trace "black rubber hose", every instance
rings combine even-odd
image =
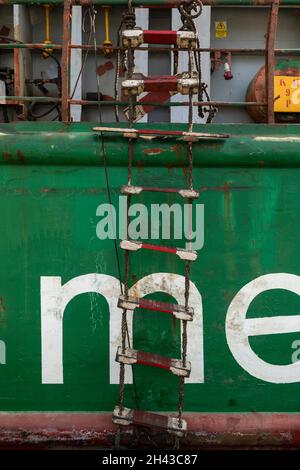
[[[34,119],[38,119],[46,116],[51,113],[54,109],[57,109],[57,117],[60,121],[61,119],[61,111],[60,107],[57,103],[49,110],[45,113],[39,114],[41,115],[33,114],[30,110],[30,108],[34,107],[35,104],[33,102],[33,106],[29,106],[29,111],[32,116]],[[55,56],[55,55],[50,52],[47,51],[48,56],[53,59],[56,63],[57,64],[58,80],[57,86],[59,91],[59,95],[61,96],[61,65],[59,61]],[[7,36],[0,35],[0,39],[6,40],[6,41],[19,44],[24,44],[23,42]]]

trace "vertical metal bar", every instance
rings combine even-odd
[[[82,49],[77,49],[71,48],[70,57],[70,95],[76,100],[82,100],[82,77],[80,73],[82,66]],[[73,43],[76,44],[82,44],[82,6],[72,6],[71,31],[71,42],[70,47]],[[69,101],[70,109],[70,119],[73,121],[81,122],[82,107],[81,105],[71,104]],[[77,86],[76,88],[76,83],[78,80]]]
[[[149,55],[148,51],[141,51],[137,50],[135,53],[135,69],[136,73],[140,73],[144,75],[144,76],[148,76],[148,59]],[[143,8],[135,8],[136,19],[136,23],[144,30],[149,30],[149,9]],[[148,113],[145,113],[143,117],[139,119],[139,123],[148,122]]]
[[[22,96],[26,95],[28,91],[26,85],[25,80],[28,76],[30,72],[30,51],[25,49],[14,49],[13,55],[14,59],[14,96]],[[14,30],[13,37],[18,41],[26,42],[30,39],[29,22],[29,16],[28,7],[25,5],[14,5],[13,10],[13,18]],[[19,101],[18,105],[22,108],[22,112],[18,115],[18,119],[26,120],[28,112],[28,105],[24,102]]]
[[[274,101],[274,85],[275,63],[275,45],[277,28],[278,22],[279,4],[279,0],[274,0],[271,7],[269,15],[268,28],[266,42],[266,84],[267,106],[267,124],[275,124]]]
[[[61,70],[62,76],[62,100],[61,113],[63,122],[69,122],[70,120],[69,90],[69,75],[70,53],[70,30],[71,10],[72,6],[71,4],[71,0],[64,0],[63,25],[63,35],[62,58]]]

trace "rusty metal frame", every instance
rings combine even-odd
[[[300,443],[300,413],[265,413],[261,412],[243,413],[220,413],[185,413],[184,417],[188,423],[189,431],[186,437],[182,439],[181,444],[182,449],[201,449],[206,448],[225,449],[299,449]],[[53,444],[75,447],[81,447],[86,445],[111,447],[118,427],[111,421],[111,413],[85,412],[78,413],[52,412],[18,412],[12,413],[0,412],[0,426],[5,432],[0,433],[0,449],[53,449]],[[122,437],[125,445],[132,443],[132,428],[124,431]],[[165,448],[174,442],[166,435],[161,433],[161,438],[165,444]]]
[[[266,75],[265,79],[266,95],[265,102],[252,103],[244,102],[205,102],[206,106],[232,107],[251,106],[249,107],[261,106],[266,108],[267,124],[275,124],[274,101],[274,83],[275,61],[276,55],[300,54],[300,49],[295,50],[287,49],[275,49],[275,45],[279,11],[279,7],[284,5],[300,5],[300,0],[204,0],[203,4],[214,6],[220,5],[237,6],[250,5],[269,6],[270,10],[266,38],[266,44],[265,49],[256,49],[248,48],[238,49],[196,48],[202,52],[214,52],[218,51],[222,54],[234,53],[255,54],[265,54]],[[98,104],[96,101],[78,100],[72,100],[70,96],[70,59],[71,49],[80,49],[85,50],[95,48],[87,44],[79,45],[71,45],[71,17],[73,5],[110,4],[117,6],[128,2],[121,0],[97,0],[63,0],[63,44],[53,44],[46,46],[50,48],[62,51],[61,63],[62,89],[61,99],[44,98],[45,102],[61,101],[61,113],[63,122],[70,122],[70,108],[71,104],[79,104],[85,106]],[[16,49],[20,48],[37,49],[46,49],[44,44],[15,44],[0,44],[0,49]],[[163,0],[147,0],[143,1],[135,0],[132,4],[143,6],[156,5],[167,6]],[[159,52],[164,51],[170,51],[170,47],[158,47],[140,46],[139,50]],[[20,103],[28,101],[37,100],[35,97],[29,97],[15,96],[13,97],[7,97],[9,101],[15,100]],[[21,3],[34,4],[36,0],[23,0],[16,2],[13,0],[0,0],[0,5],[8,4]],[[183,103],[169,103],[156,104],[159,106],[183,106],[187,104]],[[170,7],[175,6],[179,3],[183,0],[176,0],[172,1],[172,5],[166,0]],[[60,4],[62,2],[58,0],[51,1],[47,0],[46,3]],[[113,101],[107,102],[103,101],[103,105],[112,105],[117,104]],[[101,51],[108,46],[97,45],[97,50]],[[124,47],[111,47],[111,51],[116,51]],[[120,102],[121,106],[128,104],[125,102]],[[172,51],[182,50],[176,47]],[[196,101],[195,106],[200,105]],[[43,3],[42,0],[37,3]]]
[[[232,53],[230,54],[244,54],[255,55],[259,54],[266,55],[266,48],[216,48],[201,48],[194,48],[193,50],[201,52],[219,52],[224,54]],[[33,50],[38,49],[42,50],[47,49],[62,50],[62,44],[48,44],[46,45],[42,43],[22,43],[18,44],[12,43],[0,43],[0,51],[3,49],[31,49]],[[170,47],[161,47],[139,46],[139,51],[144,51],[160,53],[170,51]],[[274,49],[275,56],[278,55],[296,55],[300,54],[300,49]],[[81,45],[73,44],[68,45],[71,49],[94,50],[95,46],[84,44]],[[124,47],[109,46],[109,49],[114,52],[121,50],[123,52]],[[99,45],[95,45],[97,50],[106,50],[108,46]],[[178,52],[187,50],[179,47],[173,47],[172,51]]]
[[[268,28],[266,40],[266,69],[265,80],[267,107],[267,124],[275,124],[274,101],[274,83],[275,61],[275,49],[276,35],[278,23],[279,7],[280,0],[274,0],[271,6],[269,15]]]
[[[64,0],[63,21],[63,43],[62,47],[61,70],[62,83],[61,104],[61,116],[63,122],[70,122],[70,116],[69,93],[69,82],[70,78],[69,74],[70,54],[70,33],[71,23],[70,25],[72,7],[71,0]]]
[[[255,102],[237,102],[215,101],[195,101],[191,104],[194,106],[209,106],[209,105],[217,107],[254,107],[267,106],[267,103]],[[20,103],[29,102],[33,101],[43,103],[61,103],[61,98],[54,97],[34,96],[9,96],[5,98],[8,102],[7,105],[20,105]],[[150,102],[146,104],[150,106],[167,107],[188,106],[190,102],[186,101],[181,102]],[[77,100],[68,98],[68,105],[94,106],[99,105],[99,102],[95,100]],[[103,100],[105,101],[101,101],[101,106],[112,106],[116,105],[123,107],[128,107],[129,102],[127,101]],[[139,106],[140,102],[135,102],[132,106]]]

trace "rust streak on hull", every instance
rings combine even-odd
[[[260,448],[272,446],[283,448],[300,447],[300,414],[273,413],[187,413],[184,416],[188,423],[189,433],[183,441],[183,446],[191,448],[198,446],[241,447],[251,447]],[[45,447],[51,443],[58,443],[72,445],[111,445],[118,427],[112,423],[110,413],[56,413],[0,413],[0,447],[7,447],[35,445]],[[124,432],[124,437],[131,435],[132,428],[128,427]],[[161,436],[162,441],[167,436]]]

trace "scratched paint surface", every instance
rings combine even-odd
[[[0,204],[1,226],[0,253],[0,340],[6,344],[5,364],[0,364],[0,406],[2,411],[109,411],[116,405],[119,386],[109,384],[109,312],[105,298],[95,294],[84,294],[72,300],[65,311],[63,344],[64,384],[55,385],[41,384],[41,347],[40,276],[61,276],[63,284],[75,277],[90,273],[102,273],[118,278],[113,241],[100,241],[96,236],[97,206],[108,201],[98,142],[87,125],[70,126],[69,130],[48,124],[43,129],[43,139],[37,134],[30,134],[30,125],[0,126]],[[288,384],[273,384],[254,378],[235,361],[226,342],[225,317],[231,300],[244,285],[261,275],[280,272],[300,275],[299,226],[300,190],[299,145],[296,126],[276,128],[274,144],[271,131],[262,126],[243,126],[244,137],[224,143],[207,143],[197,148],[197,162],[194,172],[194,186],[201,191],[200,201],[205,207],[205,244],[192,268],[191,278],[202,296],[204,331],[204,383],[185,385],[185,410],[190,411],[228,412],[249,411],[276,411],[299,412],[300,383]],[[136,311],[133,328],[134,347],[176,357],[180,349],[178,324],[164,314]],[[168,149],[172,144],[158,141],[140,144],[137,159],[141,163],[134,169],[134,179],[137,184],[184,187],[187,171],[177,165],[164,168],[164,154],[170,163],[175,153],[165,150],[159,155],[158,148]],[[177,379],[165,371],[137,366],[135,372],[138,400],[142,408],[156,410],[175,410],[177,405]],[[250,337],[251,348],[265,361],[275,364],[290,364],[293,352],[292,343],[300,338],[300,332]],[[250,306],[247,317],[300,314],[300,300],[297,295],[281,290],[262,293]],[[169,255],[139,252],[131,256],[131,285],[144,276],[160,271],[184,275],[183,262]],[[117,206],[120,186],[126,182],[126,153],[123,140],[109,138],[107,144],[109,162],[115,154],[118,160],[108,168],[113,202]],[[136,200],[149,206],[149,202],[183,203],[176,195],[145,195]],[[84,150],[64,139],[66,132],[81,133],[84,140]],[[126,406],[134,406],[134,387],[126,384]],[[63,160],[69,152],[71,158],[64,165],[54,163],[60,151]],[[185,160],[181,143],[176,150],[177,159]],[[209,150],[216,155],[217,164],[209,163]],[[218,131],[229,132],[237,128],[217,126]],[[172,299],[161,293],[156,299]],[[236,156],[235,163],[228,165],[232,155]],[[250,162],[248,168],[245,163],[246,153]],[[239,150],[243,164],[238,165]],[[207,163],[201,167],[201,155]],[[120,250],[122,274],[124,265]],[[49,149],[54,141],[57,148]],[[243,148],[243,138],[248,148]],[[144,158],[154,158],[155,163]],[[94,158],[90,165],[85,162]]]

